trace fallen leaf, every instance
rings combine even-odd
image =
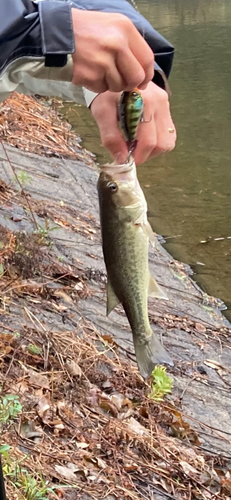
[[[133,432],[141,436],[150,434],[149,433],[148,430],[143,426],[136,420],[132,417],[126,422],[126,427]]]
[[[189,475],[190,477],[190,474],[194,474],[198,475],[200,472],[198,471],[187,462],[183,461],[181,461],[179,462],[185,474]]]
[[[100,458],[96,457],[96,460],[98,465],[101,469],[105,469],[107,466],[106,462]]]
[[[119,416],[118,415],[118,409],[116,405],[107,397],[103,394],[99,394],[98,399],[98,403],[99,407],[108,413],[110,413],[115,417]]]
[[[231,371],[227,368],[219,363],[219,362],[212,360],[211,360],[207,359],[209,360],[204,360],[204,364],[214,369],[224,371],[228,371],[226,372],[231,373]]]
[[[76,445],[78,449],[87,449],[85,448],[89,447],[89,444],[88,444],[84,442],[76,442]]]
[[[72,469],[68,467],[65,466],[55,465],[55,468],[56,472],[57,472],[66,479],[71,480],[72,480],[76,481],[76,477],[75,472],[76,472],[80,469],[76,468],[74,468]]]
[[[38,401],[37,408],[38,415],[39,415],[43,422],[49,424],[49,423],[51,419],[50,417],[51,417],[50,413],[51,407],[50,400],[48,396],[44,396]]]
[[[125,398],[123,394],[117,393],[112,394],[114,395],[109,396],[109,398],[112,402],[117,408],[120,411],[122,407],[127,406],[132,406],[132,405],[131,401],[127,398]]]
[[[68,372],[71,376],[74,376],[81,377],[82,373],[82,371],[78,364],[73,360],[67,360],[66,363],[66,368]]]
[[[224,493],[224,494],[229,496],[230,498],[231,494],[231,479],[222,479],[221,481],[222,489],[222,493]]]
[[[29,374],[28,384],[32,386],[44,388],[43,389],[49,390],[49,381],[48,377],[47,377],[41,373],[39,373],[31,369],[28,369],[27,372],[28,376]]]
[[[139,466],[135,463],[130,463],[132,464],[126,464],[124,465],[124,469],[128,472],[132,472],[137,470],[138,468],[139,470]]]
[[[196,330],[201,333],[205,333],[206,332],[206,328],[203,324],[196,322],[195,325]]]
[[[73,302],[72,298],[63,291],[61,290],[56,290],[54,293],[55,296],[64,299],[64,301],[69,302],[67,303],[71,303]]]

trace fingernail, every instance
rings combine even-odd
[[[122,164],[126,161],[128,152],[126,155],[123,153],[120,152],[118,153],[113,154],[114,159],[116,163],[121,164]]]
[[[142,84],[137,87],[141,90],[146,90],[148,85],[149,84],[144,84],[143,86]]]

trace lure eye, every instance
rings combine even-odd
[[[108,182],[107,184],[107,188],[109,188],[111,192],[115,193],[118,189],[118,187],[116,183],[114,182]]]

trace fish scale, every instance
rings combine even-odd
[[[149,239],[153,234],[147,219],[147,204],[142,190],[137,179],[134,159],[130,162],[120,166],[115,164],[101,166],[101,171],[98,182],[98,188],[103,251],[108,278],[107,289],[107,315],[120,303],[122,304],[131,327],[136,356],[141,375],[145,378],[151,374],[155,365],[162,363],[173,364],[171,359],[151,329],[148,316],[148,295],[166,299],[167,297],[150,275],[148,260]]]

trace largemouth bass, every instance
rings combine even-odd
[[[173,365],[172,360],[161,344],[151,328],[148,316],[148,295],[166,299],[166,295],[151,276],[149,271],[148,258],[149,239],[153,237],[153,232],[147,220],[147,204],[142,190],[137,179],[135,162],[131,156],[130,162],[119,166],[115,164],[102,166],[98,182],[98,188],[100,211],[103,251],[108,278],[107,287],[107,315],[121,302],[131,327],[137,362],[141,375],[145,378],[151,374],[155,365],[165,363]]]

